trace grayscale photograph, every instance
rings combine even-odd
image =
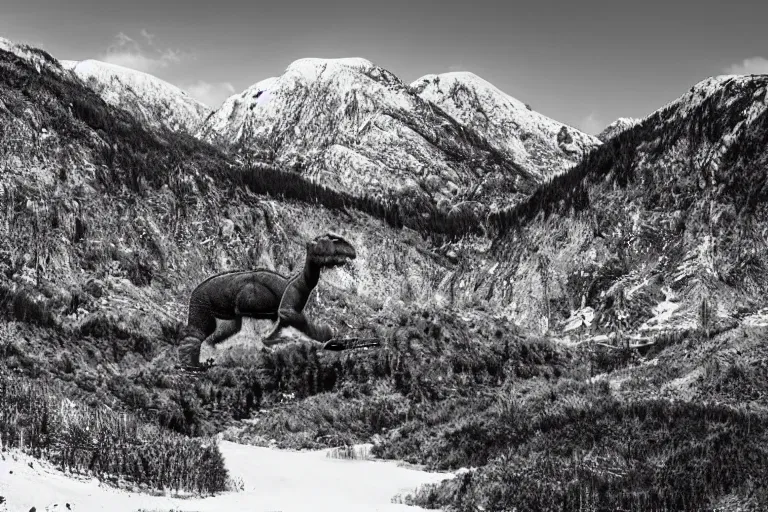
[[[756,512],[768,510],[768,2],[627,1],[281,0],[274,2],[231,0],[0,0],[0,512]]]

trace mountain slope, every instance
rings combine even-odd
[[[55,74],[63,73],[64,72],[59,62],[47,52],[41,49],[30,46],[26,44],[19,43],[0,37],[0,50],[10,53],[24,60],[34,67],[37,72],[43,69]]]
[[[391,73],[363,59],[302,59],[291,64],[281,76],[263,81],[230,98],[206,122],[199,133],[205,140],[235,147],[262,160],[295,170],[323,183],[359,194],[381,194],[432,202],[447,207],[469,201],[485,203],[511,204],[531,191],[538,178],[504,155],[485,137],[460,123],[435,105],[423,99]]]
[[[580,160],[587,151],[600,144],[600,140],[562,124],[534,111],[518,100],[504,93],[480,77],[468,72],[455,72],[438,75],[427,75],[413,82],[410,86],[420,97],[437,105],[468,129],[473,129],[483,136],[507,158],[517,163],[540,182],[562,172]]]
[[[61,61],[62,66],[66,69],[72,70],[83,82],[109,104],[129,111],[146,125],[157,127],[161,126],[174,131],[183,131],[194,134],[206,117],[213,111],[177,87],[149,74],[96,60],[84,61]]]
[[[214,425],[248,413],[253,407],[253,381],[243,376],[211,384],[224,395],[222,401],[207,402],[187,386],[174,367],[177,323],[184,321],[189,293],[205,277],[229,269],[264,267],[289,275],[302,264],[306,241],[327,231],[339,231],[357,247],[356,265],[326,273],[306,310],[341,330],[365,335],[380,327],[377,315],[395,316],[405,307],[403,301],[433,302],[440,279],[452,264],[418,233],[399,229],[336,200],[323,204],[325,196],[295,178],[287,195],[276,181],[277,170],[260,179],[259,169],[247,169],[248,175],[268,191],[256,193],[244,186],[238,166],[225,154],[186,134],[148,128],[127,112],[111,106],[58,65],[56,73],[0,49],[0,162],[4,166],[0,191],[0,350],[0,368],[19,367],[22,375],[61,380],[73,395],[84,397],[89,403],[108,403],[116,409],[152,410],[163,424],[185,433],[209,433]],[[163,374],[167,382],[157,389],[148,376]],[[263,399],[271,400],[272,388]]]
[[[607,315],[594,321],[604,333],[617,330],[604,323],[611,314],[627,315],[625,331],[696,327],[702,299],[711,304],[713,321],[727,323],[758,310],[768,289],[768,240],[764,229],[768,220],[768,103],[766,99],[768,76],[726,76],[707,79],[673,102],[590,153],[576,168],[539,190],[526,203],[489,219],[500,237],[479,264],[455,278],[464,285],[458,295],[487,298],[492,308],[500,308],[521,323],[537,329],[560,331],[569,315],[583,305]]]

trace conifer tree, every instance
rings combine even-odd
[[[712,310],[711,306],[706,298],[703,298],[700,304],[699,309],[699,325],[701,332],[705,334],[706,338],[709,339],[711,335]]]

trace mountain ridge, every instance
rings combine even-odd
[[[541,188],[519,206],[492,216],[490,232],[499,234],[494,242],[496,257],[485,264],[486,268],[503,259],[491,278],[479,268],[464,288],[487,293],[487,298],[529,327],[546,332],[563,322],[585,302],[597,311],[612,310],[616,290],[624,289],[638,301],[633,329],[689,328],[695,325],[701,299],[717,305],[717,317],[727,324],[747,310],[754,313],[760,296],[768,291],[768,282],[762,276],[768,264],[762,256],[768,247],[756,227],[767,222],[765,206],[768,177],[761,165],[768,157],[767,77],[727,77],[702,81],[685,94],[591,152],[580,164]],[[674,314],[661,314],[664,307],[673,307]]]
[[[592,148],[601,143],[597,139],[536,112],[519,100],[503,92],[484,79],[470,72],[451,72],[437,75],[433,74],[424,76],[414,81],[410,86],[422,97],[440,106],[465,126],[477,129],[506,155],[537,177],[538,182],[544,182],[573,165]]]
[[[89,87],[102,97],[108,104],[128,110],[146,124],[156,127],[162,126],[173,131],[184,131],[193,135],[205,119],[213,112],[211,108],[196,100],[183,90],[150,74],[93,59],[79,61],[61,61],[62,67],[73,72]]]
[[[628,117],[620,117],[604,128],[597,136],[602,142],[606,142],[609,139],[641,122],[641,119]]]
[[[289,168],[296,168],[332,186],[357,189],[367,182],[368,192],[412,195],[448,209],[464,201],[479,201],[487,207],[495,208],[517,201],[554,170],[541,173],[514,160],[514,154],[495,141],[422,96],[391,73],[365,59],[323,59],[309,58],[292,62],[281,76],[266,79],[231,97],[208,120],[199,135],[206,140],[255,151],[261,159]],[[556,139],[551,146],[562,152]],[[572,138],[566,129],[563,139]]]
[[[527,196],[538,183],[561,171],[561,163],[570,163],[596,140],[537,114],[524,116],[563,130],[547,134],[549,144],[539,144],[541,137],[531,135],[531,129],[524,134],[529,148],[536,145],[535,165],[529,165],[530,155],[522,143],[504,144],[505,134],[497,129],[478,132],[456,111],[445,111],[432,102],[425,103],[408,91],[414,88],[401,82],[396,76],[363,58],[330,59],[304,58],[290,64],[283,75],[262,80],[226,100],[215,112],[190,97],[186,92],[149,74],[94,60],[62,62],[62,69],[72,71],[109,104],[126,109],[149,126],[185,131],[213,143],[236,149],[248,161],[264,162],[299,172],[326,185],[361,195],[392,196],[407,202],[427,201],[445,211],[466,205],[481,212],[507,206]],[[308,106],[306,97],[292,99],[291,94],[311,94],[309,101],[322,103],[334,96],[338,109],[323,105]],[[316,122],[286,112],[309,109],[324,121]],[[518,102],[484,81],[484,87],[515,106]],[[270,110],[269,105],[278,100],[280,108]],[[401,136],[391,139],[387,134],[396,132]],[[526,120],[514,125],[532,126]],[[561,154],[550,158],[547,153]],[[538,165],[545,159],[549,165]]]

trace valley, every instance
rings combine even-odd
[[[597,138],[538,114],[474,74],[426,75],[409,85],[366,59],[303,59],[210,109],[158,79],[90,61],[60,62],[43,50],[2,40],[0,51],[0,435],[4,457],[34,457],[49,466],[123,485],[94,491],[108,496],[144,485],[127,507],[254,510],[247,498],[270,490],[248,481],[239,493],[231,487],[247,461],[281,456],[277,450],[320,450],[371,443],[371,455],[445,473],[410,473],[393,462],[347,461],[338,478],[359,470],[361,482],[381,470],[393,485],[360,484],[372,506],[385,506],[386,494],[402,494],[392,510],[409,506],[447,510],[756,510],[768,507],[768,352],[764,294],[768,291],[768,79],[764,74],[708,78],[644,119],[620,119]],[[343,235],[358,251],[353,264],[324,272],[306,312],[349,336],[376,337],[382,347],[333,353],[298,343],[267,351],[253,336],[265,327],[249,322],[216,366],[199,375],[178,370],[177,339],[192,288],[217,271],[262,267],[290,275],[302,268],[306,241],[329,230]],[[175,486],[212,498],[191,502],[154,501],[147,492]],[[327,495],[317,487],[305,488],[344,509],[330,482]],[[277,492],[262,510],[290,509]],[[4,475],[0,495],[16,500]],[[304,451],[291,455],[308,460],[324,452]],[[336,471],[314,459],[318,473]],[[23,469],[31,487],[40,478]]]

